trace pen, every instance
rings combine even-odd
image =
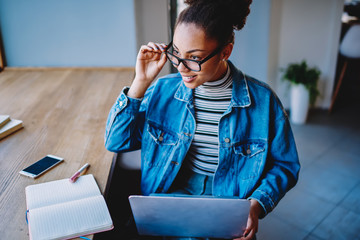
[[[79,169],[69,180],[70,180],[70,182],[74,183],[80,175],[82,172],[83,172],[90,166],[89,163],[87,163]]]

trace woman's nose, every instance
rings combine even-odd
[[[180,63],[177,68],[179,72],[186,72],[191,71],[183,64],[185,63],[181,62]]]

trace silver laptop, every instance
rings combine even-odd
[[[145,196],[133,195],[128,198],[131,206],[138,232],[141,235],[164,236],[193,237],[228,238],[232,239],[243,235],[247,222],[250,206],[250,201],[236,198],[226,198],[201,196],[175,195],[158,194],[155,196]]]

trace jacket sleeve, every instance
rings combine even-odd
[[[269,149],[267,157],[267,162],[265,168],[264,175],[261,179],[259,185],[249,198],[250,199],[256,199],[262,206],[264,210],[264,214],[259,218],[262,218],[272,211],[288,190],[289,191],[297,183],[300,167],[300,165],[297,152],[294,138],[287,115],[281,106],[278,106],[278,117],[274,116],[273,121],[270,125],[271,126],[269,142]]]
[[[121,92],[119,96],[114,104],[111,109],[109,113],[106,125],[105,136],[105,146],[109,151],[116,152],[132,151],[133,150],[140,149],[141,145],[141,141],[145,117],[146,108],[148,96],[150,95],[151,89],[152,87],[149,88],[144,98],[142,99],[136,99],[128,97],[127,94],[129,87],[125,87]]]

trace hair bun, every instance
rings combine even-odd
[[[233,28],[237,30],[239,30],[243,28],[246,22],[247,16],[249,15],[250,11],[250,6],[252,2],[252,0],[233,0],[231,4],[228,9],[229,11],[228,15],[232,18],[231,20],[233,24]]]
[[[250,5],[253,0],[185,0],[184,2],[189,5],[178,16],[175,27],[182,23],[193,23],[204,30],[207,37],[217,40],[220,45],[223,45],[234,42],[234,29],[239,30],[243,28],[246,22],[246,18],[250,12]]]
[[[197,5],[197,7],[206,6],[212,6],[212,9],[216,9],[219,13],[228,18],[231,23],[232,23],[233,29],[238,30],[242,29],[246,23],[246,19],[250,12],[250,6],[253,0],[186,0],[183,2],[191,6]]]
[[[193,4],[201,2],[201,0],[184,0],[184,3],[189,5],[193,5]]]

